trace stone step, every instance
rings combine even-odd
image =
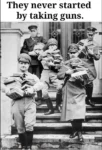
[[[35,126],[37,128],[57,128],[55,129],[59,128],[57,129],[62,128],[71,127],[71,123],[69,122],[63,122],[65,123],[61,122],[63,123],[58,124],[60,123],[36,123]],[[90,127],[93,128],[101,128],[102,130],[102,123],[83,123],[83,127],[90,128]]]
[[[38,120],[35,122],[40,123],[60,123],[60,120],[52,119],[45,119],[43,120]],[[102,120],[96,119],[84,119],[86,120],[82,122],[86,122],[85,123],[87,122],[88,123],[102,123]]]
[[[37,123],[60,123],[60,120],[58,119],[48,119],[38,120],[37,118]],[[85,122],[90,123],[102,123],[102,120],[98,119],[85,119],[84,123]]]
[[[92,100],[94,103],[98,104],[102,104],[102,95],[96,96],[97,95],[93,95]],[[55,101],[56,97],[56,92],[54,90],[53,92],[51,91],[50,90],[49,95],[52,101]],[[44,100],[42,98],[42,102],[44,102]],[[37,97],[36,98],[37,100]]]
[[[52,149],[62,149],[66,147],[68,150],[71,143],[72,144],[79,144],[79,147],[80,145],[83,150],[82,146],[86,144],[91,144],[91,143],[95,145],[96,143],[97,145],[97,141],[102,147],[101,141],[102,143],[102,135],[95,134],[91,135],[87,134],[89,135],[83,134],[84,142],[79,142],[78,138],[77,137],[73,139],[70,139],[68,134],[58,134],[60,135],[52,134],[34,134],[33,137],[33,145],[35,146],[34,149],[38,149],[36,148],[43,149],[47,149],[47,150],[51,148]],[[17,148],[19,144],[18,141],[18,135],[9,135],[7,136],[1,137],[1,143],[2,147],[6,149],[7,148],[11,148],[16,150],[16,146]],[[80,150],[80,147],[79,148]]]
[[[71,132],[72,127],[70,122],[66,123],[66,122],[62,123],[36,123],[34,126],[34,133],[39,134],[48,134],[46,133],[51,134],[51,133],[54,134],[67,134]],[[95,131],[99,132],[102,131],[102,123],[88,123],[84,122],[82,125],[83,127],[83,131],[86,132],[97,132]],[[12,134],[16,134],[17,132],[17,131],[15,127],[12,127]]]
[[[36,118],[39,119],[52,119],[50,118],[60,119],[61,115],[61,113],[56,113],[48,115],[44,115],[44,113],[37,113]],[[96,118],[94,119],[98,118],[102,119],[102,113],[86,113],[86,118]]]
[[[102,104],[95,104],[95,107],[89,106],[91,105],[86,105],[86,111],[88,112],[92,112],[95,113],[93,112],[97,113],[102,112]],[[37,112],[40,113],[47,111],[48,109],[46,104],[41,102],[42,103],[38,106],[37,107]],[[54,101],[53,104],[54,109],[56,105]],[[62,108],[62,103],[61,106]]]
[[[57,91],[55,87],[51,86],[50,87],[48,91],[49,91],[49,95],[51,93],[56,93],[56,91]],[[95,98],[102,98],[102,94],[100,93],[93,93],[92,97]]]
[[[61,114],[60,113],[56,113],[49,115],[44,115],[44,113],[37,113],[37,114],[36,118],[38,123],[55,123],[53,122],[58,123],[56,122],[61,123],[60,120]],[[85,122],[94,123],[98,123],[96,122],[101,123],[102,123],[102,113],[86,113],[86,114]]]

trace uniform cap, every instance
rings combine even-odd
[[[95,32],[97,29],[93,27],[88,27],[87,30],[88,33],[93,33],[91,34],[95,33]]]
[[[23,53],[19,55],[18,58],[18,62],[20,62],[31,63],[31,58],[28,54],[24,53]]]
[[[56,39],[52,38],[50,39],[49,39],[47,43],[49,47],[51,45],[56,45],[57,46],[58,45],[58,41]]]
[[[28,26],[28,28],[31,32],[32,29],[37,29],[38,27],[37,23],[33,23],[35,24]]]
[[[68,50],[69,54],[71,52],[78,52],[79,48],[80,47],[76,44],[73,43],[69,45]]]

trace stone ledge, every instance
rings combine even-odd
[[[21,37],[23,34],[23,33],[20,29],[16,29],[6,28],[1,28],[1,33],[18,33]]]
[[[43,147],[41,148],[47,147],[45,146],[47,145],[43,143],[48,143],[46,144],[52,146],[50,145],[52,144],[56,145],[56,148],[58,148],[60,144],[61,145],[62,143],[66,144],[64,143],[69,144],[89,144],[87,143],[91,144],[95,144],[95,140],[97,137],[101,139],[102,139],[102,135],[83,135],[84,141],[84,143],[80,143],[77,138],[77,137],[73,139],[71,139],[70,140],[69,135],[61,134],[55,135],[57,134],[42,134],[38,135],[36,133],[33,137],[33,143],[34,145],[38,145],[38,147]],[[18,140],[18,136],[16,135],[8,135],[6,136],[2,136],[1,139],[1,146],[7,148],[18,147],[16,146],[20,144],[17,142]],[[99,144],[97,140],[96,145],[100,145],[102,146],[101,142],[99,140]]]

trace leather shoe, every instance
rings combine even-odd
[[[78,132],[78,138],[80,142],[83,142],[84,141],[82,135],[82,133],[80,132]]]
[[[91,106],[94,107],[95,107],[95,105],[91,100],[88,100],[87,102],[86,100],[86,104]]]
[[[51,110],[51,109],[47,112],[43,114],[45,115],[49,115],[54,113],[54,110]]]
[[[69,138],[75,138],[78,134],[76,130],[75,132],[74,132],[71,134],[70,134]]]

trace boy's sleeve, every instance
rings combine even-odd
[[[95,45],[95,47],[93,49],[94,54],[94,58],[95,60],[99,60],[100,59],[100,55],[99,46],[96,42]]]
[[[57,75],[58,79],[64,79],[65,77],[66,72],[68,69],[64,64],[59,70],[58,74]]]

